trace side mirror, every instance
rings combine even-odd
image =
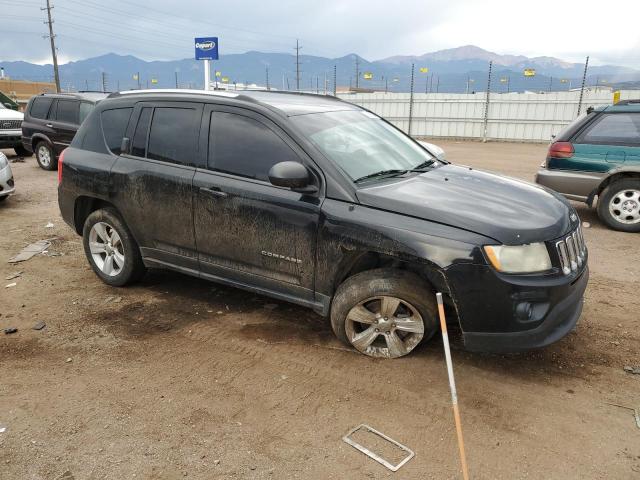
[[[130,139],[127,137],[123,137],[121,144],[120,153],[123,154],[127,154],[131,152],[129,152],[130,146]]]
[[[268,174],[269,179],[272,185],[282,187],[290,188],[296,191],[300,191],[306,193],[316,192],[316,188],[311,184],[310,174],[307,168],[300,163],[291,161],[284,161],[276,164],[272,166]]]

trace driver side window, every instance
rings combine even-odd
[[[287,144],[283,139],[267,126],[258,120],[239,114],[223,112],[213,112],[211,115],[208,152],[208,169],[216,171],[268,182],[268,173],[272,166],[279,162],[290,161],[300,162],[298,156]]]

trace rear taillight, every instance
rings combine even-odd
[[[569,142],[565,142],[559,141],[554,143],[550,145],[548,153],[548,158],[571,158],[574,153],[574,149],[573,145]]]
[[[58,166],[57,164],[58,170],[58,184],[60,185],[62,181],[63,168],[64,160],[64,156],[66,151],[66,150],[67,149],[63,150],[59,156],[58,161]]]

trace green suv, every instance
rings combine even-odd
[[[611,106],[592,109],[569,125],[555,137],[554,141],[550,146],[546,160],[536,175],[536,183],[561,193],[569,199],[583,202],[592,207],[597,196],[597,211],[601,220],[611,228],[622,231],[631,232],[640,232],[640,100],[626,100]]]

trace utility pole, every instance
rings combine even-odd
[[[413,108],[414,86],[414,72],[415,66],[412,62],[411,68],[410,89],[409,108],[408,131],[408,135],[411,136],[411,131],[413,115]]]
[[[269,69],[268,67],[269,66],[265,67],[266,79],[266,89],[269,90],[270,90],[269,77]]]
[[[551,92],[552,86],[553,77],[551,75],[549,81],[548,91]]]
[[[46,0],[47,7],[41,9],[42,11],[46,10],[47,14],[48,20],[43,23],[48,24],[49,32],[48,38],[50,39],[50,43],[51,47],[54,70],[55,83],[56,87],[56,92],[59,93],[60,91],[60,82],[58,65],[56,49],[55,44],[55,36],[53,32],[53,22],[51,13],[51,9],[54,8],[50,3],[50,0]],[[43,37],[47,39],[47,36]]]
[[[578,117],[580,116],[583,98],[585,85],[586,81],[588,65],[589,60],[589,56],[587,56],[586,59],[585,64],[582,81],[579,99],[577,115]]]
[[[175,76],[175,87],[176,89],[180,88],[177,86],[179,85],[178,82],[178,72],[176,71],[174,72]]]
[[[106,72],[102,71],[104,72],[101,72],[102,86],[102,92],[105,93],[106,93],[107,89],[107,81]]]
[[[337,95],[337,67],[334,63],[333,76],[333,96],[336,97]]]
[[[483,138],[483,142],[487,141],[488,120],[489,106],[490,99],[491,83],[492,65],[492,61],[489,62],[489,67],[487,84],[487,88],[485,106],[484,117]]]
[[[359,87],[359,73],[360,75],[359,69],[360,63],[359,58],[356,54],[355,63],[355,88],[358,89]]]
[[[295,60],[296,67],[296,90],[300,91],[300,69],[299,52],[302,47],[299,44],[298,38],[296,41],[296,48],[295,46],[296,54],[296,62]]]

